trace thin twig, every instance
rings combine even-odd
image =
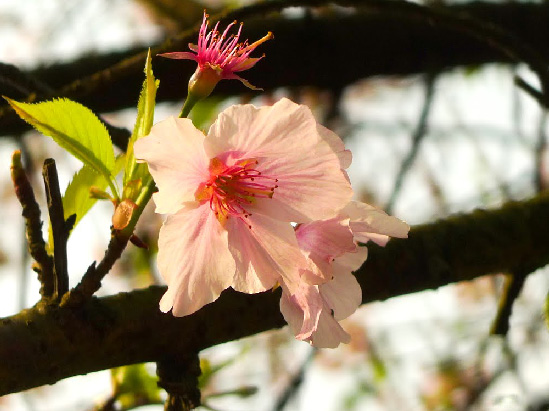
[[[534,154],[535,158],[534,181],[534,186],[537,193],[539,193],[546,187],[546,178],[545,173],[547,172],[546,168],[545,155],[547,151],[547,135],[545,130],[547,122],[547,114],[545,110],[543,110],[540,116],[540,120],[538,128],[538,137],[535,148]]]
[[[26,234],[29,253],[36,262],[34,269],[38,275],[38,279],[41,285],[40,292],[42,299],[47,299],[52,297],[54,289],[53,270],[53,260],[51,256],[47,254],[45,243],[42,236],[42,225],[40,209],[36,201],[32,187],[24,171],[21,161],[21,153],[19,150],[14,152],[12,159],[11,172],[16,195],[23,208],[22,214],[25,219],[26,229]]]
[[[503,294],[502,294],[495,319],[491,327],[490,334],[493,335],[500,335],[504,337],[508,334],[510,318],[512,311],[513,305],[522,289],[528,273],[528,272],[517,271],[514,273],[506,276],[504,284]]]
[[[275,411],[283,411],[289,402],[298,391],[304,379],[306,371],[312,363],[315,356],[318,351],[319,350],[313,347],[310,351],[305,360],[298,371],[287,385],[286,389],[278,399],[273,409]]]
[[[387,213],[391,214],[395,203],[402,187],[403,182],[415,159],[419,151],[420,145],[424,138],[427,132],[427,124],[434,94],[435,86],[436,74],[429,73],[424,80],[425,84],[425,93],[424,102],[417,126],[412,136],[412,145],[410,151],[401,164],[401,166],[396,178],[392,192],[388,202],[385,208]]]
[[[97,266],[95,262],[91,264],[79,283],[74,289],[69,292],[61,302],[61,306],[75,306],[81,304],[92,296],[101,286],[101,282],[104,277],[110,270],[114,264],[120,257],[125,248],[132,237],[135,226],[146,205],[147,204],[156,188],[152,178],[141,193],[137,201],[139,207],[134,210],[129,224],[122,230],[111,229],[111,238],[106,250],[103,258]]]
[[[57,300],[61,298],[68,290],[68,286],[69,282],[67,264],[67,251],[66,247],[68,238],[67,223],[65,222],[62,198],[60,191],[57,171],[55,161],[51,158],[45,160],[43,168],[43,177],[44,181],[51,227],[52,227],[54,254],[54,288],[53,297]],[[73,219],[72,224],[75,224]]]

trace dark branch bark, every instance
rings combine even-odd
[[[0,320],[0,395],[52,383],[67,377],[128,364],[149,361],[160,361],[186,353],[195,352],[219,344],[285,325],[278,308],[279,292],[268,292],[257,295],[247,295],[228,290],[216,301],[188,317],[178,318],[160,312],[157,305],[165,287],[150,288],[92,300],[80,308],[43,307],[26,310],[17,315]],[[524,202],[512,202],[497,210],[481,211],[456,216],[430,224],[412,228],[409,239],[392,239],[385,248],[369,245],[369,259],[356,275],[363,288],[363,303],[434,288],[457,282],[470,280],[483,275],[502,272],[531,272],[549,263],[549,193]]]
[[[466,30],[461,31],[427,15],[421,18],[411,16],[401,11],[397,13],[387,3],[386,8],[361,11],[353,15],[336,16],[332,13],[313,13],[301,18],[291,19],[279,16],[259,17],[264,11],[257,11],[254,19],[245,18],[244,36],[251,39],[262,37],[268,29],[275,33],[275,40],[261,46],[267,58],[244,75],[252,83],[269,90],[285,86],[313,86],[332,89],[337,89],[361,79],[376,75],[405,75],[428,72],[436,72],[459,66],[483,64],[493,62],[515,62],[505,52],[491,45],[492,39],[479,40]],[[143,49],[133,49],[125,52],[86,57],[68,64],[59,64],[35,70],[29,75],[58,90],[58,94],[78,100],[98,112],[105,112],[135,106],[142,79],[142,68],[146,53]],[[455,16],[469,15],[481,21],[499,26],[516,37],[518,42],[531,47],[541,56],[549,56],[549,4],[511,3],[498,4],[475,2],[436,9]],[[195,68],[193,62],[155,58],[153,62],[156,76],[162,81],[157,97],[159,101],[182,101],[186,93],[187,81]],[[160,46],[153,51],[186,50],[188,42],[196,42],[196,30],[184,31],[178,38]],[[12,115],[0,110],[0,129],[3,134],[15,133],[25,126]],[[224,81],[218,87],[215,93],[229,95],[247,92],[238,81]],[[244,9],[244,18],[255,14]],[[263,7],[275,7],[265,3]]]

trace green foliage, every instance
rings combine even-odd
[[[6,98],[8,102],[14,109],[18,115],[42,133],[53,138],[58,144],[96,172],[103,175],[107,180],[112,181],[115,162],[113,147],[110,137],[104,125],[92,111],[78,103],[64,98],[33,104],[22,103]]]
[[[136,364],[133,365],[115,368],[111,370],[111,379],[113,387],[113,391],[122,409],[131,409],[141,405],[148,404],[161,403],[160,390],[157,384],[157,377],[151,374],[147,371],[146,364]]]
[[[108,185],[107,179],[103,175],[96,173],[89,165],[84,165],[73,177],[66,189],[63,199],[64,216],[65,220],[72,214],[76,214],[76,218],[73,229],[87,213],[96,202],[97,198],[90,196],[90,188],[93,187],[100,190],[105,190]],[[118,174],[124,164],[125,156],[121,155],[116,159],[113,174],[114,175]],[[52,253],[53,241],[51,224],[48,231],[48,251]]]
[[[150,178],[146,164],[137,164],[134,156],[133,147],[136,140],[148,134],[153,124],[156,93],[159,85],[159,81],[155,79],[152,69],[150,49],[147,57],[144,71],[145,73],[145,78],[139,98],[138,105],[138,111],[136,121],[133,132],[128,144],[127,155],[127,159],[123,181],[124,189],[123,198],[136,199],[140,190],[135,190],[137,184],[140,187],[144,185],[143,182]]]

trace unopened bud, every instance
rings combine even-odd
[[[197,101],[209,96],[217,84],[222,78],[222,69],[216,66],[206,65],[206,66],[197,68],[189,81],[188,90],[188,95]]]
[[[133,215],[134,210],[138,207],[134,202],[128,199],[125,199],[117,206],[113,215],[112,220],[112,224],[114,229],[118,230],[122,230],[127,227],[131,220]]]

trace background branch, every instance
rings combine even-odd
[[[226,290],[215,303],[206,306],[191,316],[177,318],[159,312],[158,302],[166,287],[155,287],[102,298],[94,298],[80,307],[56,307],[34,308],[0,320],[0,395],[52,383],[71,376],[134,363],[161,360],[172,354],[175,359],[179,353],[197,352],[211,346],[285,325],[279,310],[279,291],[248,295]],[[531,272],[549,263],[549,194],[543,194],[528,201],[507,203],[501,209],[488,211],[481,210],[413,228],[407,240],[392,239],[384,249],[370,244],[368,260],[356,274],[363,289],[363,303],[434,288],[457,282],[470,280],[483,275],[504,272]]]
[[[266,10],[255,8],[233,13],[228,18],[245,17],[244,36],[251,39],[261,38],[267,29],[275,32],[275,39],[261,47],[268,57],[245,75],[247,79],[268,91],[278,87],[311,86],[335,90],[367,77],[377,75],[406,75],[427,72],[437,72],[460,66],[498,62],[507,63],[516,61],[507,54],[489,45],[490,39],[482,41],[468,33],[456,30],[430,14],[458,15],[472,16],[482,24],[499,26],[540,55],[549,55],[549,4],[513,3],[500,4],[476,2],[450,6],[442,6],[425,11],[419,6],[411,6],[425,13],[423,17],[414,17],[402,12],[394,13],[394,2],[382,2],[388,4],[382,8],[357,12],[351,15],[317,12],[301,18],[289,19],[279,15],[261,16]],[[57,94],[73,98],[101,113],[135,106],[136,96],[142,81],[142,69],[146,54],[145,48],[134,48],[124,52],[87,56],[68,64],[57,64],[33,70],[29,74],[57,90]],[[186,93],[187,81],[195,68],[193,64],[183,61],[176,62],[154,57],[153,62],[156,77],[162,81],[157,97],[158,101],[182,101]],[[196,42],[197,30],[188,30],[152,51],[187,50],[187,42]],[[0,130],[4,135],[24,130],[25,125],[4,108],[0,110]],[[238,81],[225,81],[216,88],[216,94],[231,95],[246,92]],[[261,7],[280,7],[281,2],[266,2]]]

